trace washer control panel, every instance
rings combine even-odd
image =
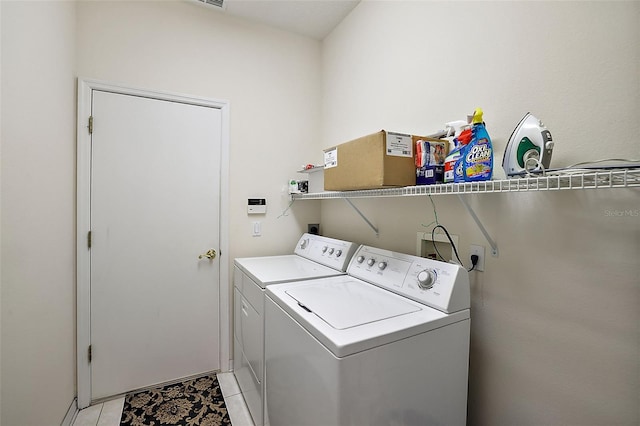
[[[470,308],[470,293],[468,273],[461,265],[443,262],[367,246],[360,246],[351,261],[347,270],[349,275],[363,280],[444,312],[450,313]]]
[[[344,272],[349,264],[349,261],[359,246],[355,243],[306,233],[299,240],[294,253],[308,259]]]

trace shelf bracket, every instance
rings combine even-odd
[[[343,198],[360,216],[369,226],[375,233],[378,238],[379,235],[379,231],[366,217],[351,201],[349,198]]]
[[[490,236],[480,220],[473,209],[468,203],[467,201],[462,195],[458,194],[459,199],[466,208],[469,213],[482,233],[489,244],[491,248],[491,252],[493,257],[498,257],[498,248],[495,242]]]

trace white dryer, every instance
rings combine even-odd
[[[460,266],[361,245],[347,269],[348,275],[268,286],[265,304],[266,420],[271,426],[421,425],[466,425],[470,327],[470,294],[468,272]]]
[[[354,243],[311,234],[303,234],[291,255],[239,258],[234,259],[234,373],[253,419],[255,426],[263,426],[264,411],[264,292],[266,286],[278,283],[307,280],[317,278],[344,275],[350,260],[359,245]]]

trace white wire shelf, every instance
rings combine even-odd
[[[589,189],[624,188],[640,187],[640,169],[627,169],[623,170],[602,170],[577,173],[566,173],[535,177],[527,177],[499,180],[476,182],[454,183],[365,190],[341,191],[328,191],[316,193],[298,194],[292,194],[291,198],[295,200],[314,199],[396,197],[411,196],[438,195],[454,194],[453,195],[484,193],[524,192],[568,190]]]

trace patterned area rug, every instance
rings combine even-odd
[[[231,424],[217,378],[215,374],[159,388],[126,395],[120,426],[151,426],[168,425],[219,426]]]

